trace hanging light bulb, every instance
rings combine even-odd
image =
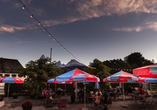
[[[40,26],[40,21],[39,24]]]
[[[59,42],[56,43],[59,44]]]
[[[45,28],[44,31],[46,30]]]
[[[34,15],[29,16],[32,18],[33,16]]]
[[[55,41],[55,38],[52,40]]]
[[[51,36],[51,34],[48,35]]]
[[[25,7],[24,5],[22,9],[25,9]]]

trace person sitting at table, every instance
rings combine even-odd
[[[145,95],[144,88],[143,90],[142,86],[140,86],[140,91],[139,89],[140,95]]]
[[[132,92],[134,93],[136,91],[134,85],[132,88]]]
[[[56,94],[61,95],[61,91],[62,91],[61,87],[59,87],[56,92]]]
[[[114,88],[110,91],[112,92],[110,93],[112,97],[114,97],[115,100],[116,98],[116,94],[117,90],[113,87]]]
[[[97,96],[95,96],[96,101],[95,99],[95,104],[98,105],[100,104],[100,100],[99,97],[100,99],[100,94],[99,92]]]
[[[54,94],[53,90],[50,88],[49,87],[48,94],[50,94],[50,95]]]
[[[42,92],[42,97],[45,98],[47,97],[45,96],[49,94],[48,93],[46,86]]]
[[[102,93],[100,90],[99,88],[95,94],[96,97],[98,94],[99,92],[101,97]]]
[[[121,91],[121,90],[118,86],[117,88],[117,92],[120,93]]]

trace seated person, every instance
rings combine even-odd
[[[47,88],[43,88],[45,89],[42,91],[42,97],[45,98],[47,97],[45,96],[49,94],[48,93]]]
[[[53,90],[50,88],[49,87],[48,94],[50,94],[50,95],[54,94]]]
[[[100,98],[99,100],[100,94],[99,92],[97,96],[95,96],[96,100],[95,99],[95,104],[98,104],[96,105],[100,104]]]
[[[144,89],[143,89],[141,85],[139,92],[140,92],[140,95],[145,95]]]
[[[61,87],[59,87],[56,92],[56,94],[61,95],[61,91],[62,91]]]
[[[99,88],[95,94],[96,97],[98,94],[99,92],[101,97],[102,96],[102,92],[100,90]]]
[[[119,94],[121,91],[121,90],[118,86],[117,91]]]
[[[114,88],[112,89],[110,95],[114,97],[115,100],[116,98],[116,92],[117,92],[116,88],[112,87]]]

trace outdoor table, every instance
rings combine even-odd
[[[95,96],[91,96],[93,97],[88,97],[90,101],[91,99],[91,106],[93,104],[96,99]]]

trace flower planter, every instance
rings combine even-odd
[[[32,110],[32,107],[23,107],[22,106],[23,110]]]

